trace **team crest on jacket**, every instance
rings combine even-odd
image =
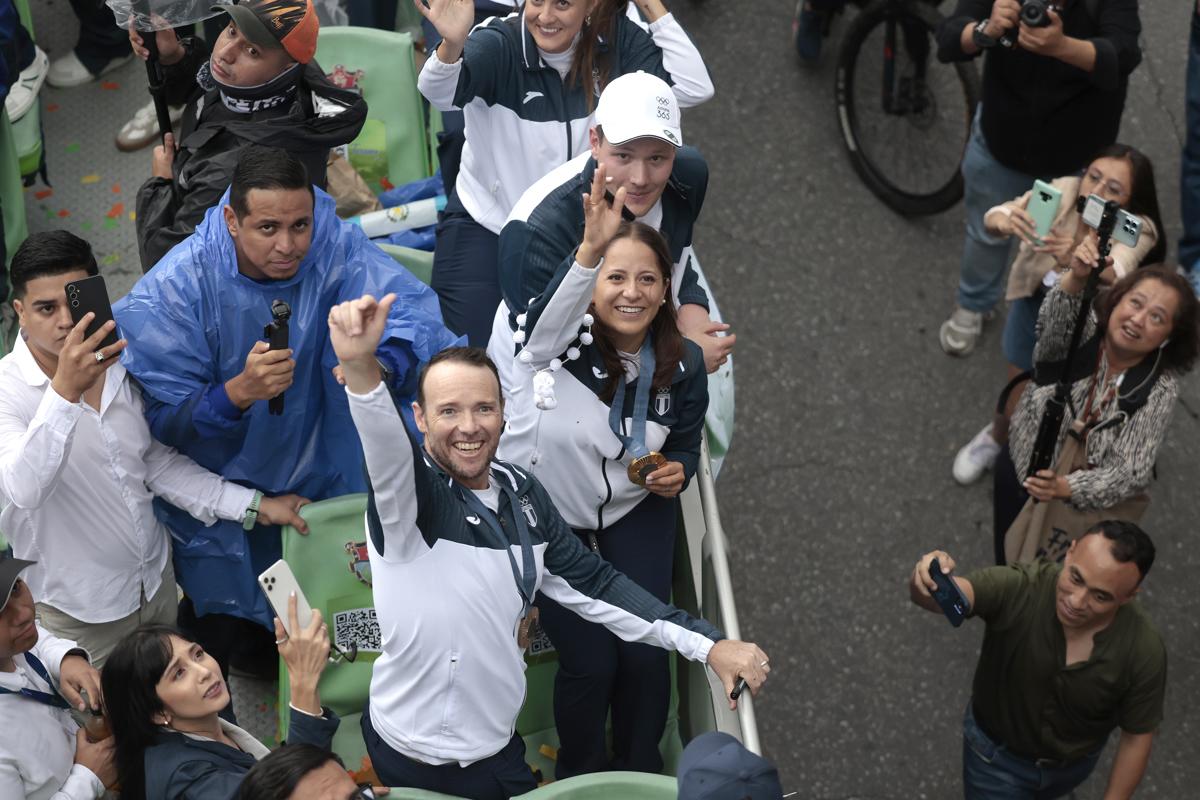
[[[520,498],[520,507],[530,527],[537,527],[537,516],[532,502],[527,495]]]
[[[671,391],[669,387],[658,390],[654,401],[654,407],[655,413],[659,416],[663,416],[667,414],[671,406]]]

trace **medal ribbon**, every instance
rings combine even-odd
[[[526,523],[515,493],[507,484],[497,479],[496,483],[507,499],[516,525],[522,553],[523,571],[518,566],[510,545],[508,537],[504,532],[496,513],[486,506],[473,491],[465,487],[458,488],[463,500],[494,534],[496,539],[508,556],[517,588],[522,600],[522,619],[527,616],[535,594],[536,576],[536,568],[531,540]]]
[[[65,709],[69,709],[71,705],[54,689],[54,685],[45,666],[30,652],[26,652],[24,655],[27,665],[52,688],[50,693],[28,688],[22,688],[14,691],[0,686],[0,694],[18,694],[38,702],[48,705]]]
[[[655,357],[651,336],[648,332],[640,349],[638,359],[638,375],[632,415],[631,436],[625,436],[622,432],[626,386],[626,379],[624,371],[619,380],[610,410],[609,419],[610,428],[634,459],[649,455],[650,452],[645,443],[645,433],[649,404],[649,394],[656,367]]]

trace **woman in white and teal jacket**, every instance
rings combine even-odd
[[[658,76],[670,83],[681,107],[695,106],[713,97],[713,84],[698,50],[660,0],[635,0],[638,9],[650,24],[645,28],[625,13],[629,0],[528,0],[506,18],[492,18],[472,30],[474,5],[464,0],[431,0],[428,8],[416,5],[444,38],[425,63],[417,83],[422,94],[439,110],[463,109],[466,129],[461,165],[438,229],[432,284],[438,294],[446,324],[454,332],[467,335],[472,345],[486,346],[500,295],[497,267],[498,234],[521,194],[543,175],[588,149],[588,134],[599,93],[614,77],[641,70]]]
[[[611,208],[603,198],[602,170],[585,199],[587,229],[571,270],[561,273],[518,320],[515,385],[504,387],[509,398],[499,455],[537,475],[575,534],[617,568],[663,601],[670,599],[678,495],[697,470],[707,399],[707,377],[700,347],[679,335],[670,298],[671,257],[662,234],[645,224],[621,221],[622,188]],[[608,769],[660,772],[663,763],[657,746],[664,730],[671,691],[667,653],[619,638],[543,597],[537,601],[541,623],[560,654],[555,691],[555,717],[561,745],[555,770],[558,778]],[[606,755],[605,721],[611,709],[613,759]]]

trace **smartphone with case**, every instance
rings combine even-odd
[[[1139,239],[1143,223],[1141,218],[1118,208],[1115,213],[1115,218],[1111,234],[1111,241],[1120,243],[1131,248],[1135,247]],[[1097,195],[1093,194],[1084,199],[1080,199],[1080,212],[1083,220],[1088,226],[1099,229],[1103,223],[1106,210],[1106,202]]]
[[[65,290],[68,304],[73,322],[77,324],[89,312],[93,312],[95,316],[85,331],[85,338],[94,334],[107,322],[114,319],[105,283],[102,276],[96,275],[77,281],[66,283]],[[119,340],[115,327],[101,342],[100,347],[106,347],[114,344]]]
[[[1048,183],[1040,180],[1035,180],[1025,212],[1033,219],[1039,246],[1043,243],[1043,238],[1048,236],[1058,213],[1061,202],[1061,191]]]
[[[293,634],[289,621],[289,595],[294,591],[297,601],[297,620],[302,629],[310,624],[313,612],[290,567],[286,561],[280,559],[259,575],[258,581],[276,615],[281,621],[289,636]]]
[[[963,623],[969,610],[969,604],[955,582],[947,575],[942,572],[939,561],[935,558],[930,563],[929,572],[937,587],[931,594],[953,626],[958,627]]]

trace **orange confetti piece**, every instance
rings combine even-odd
[[[35,198],[39,200],[43,200],[53,195],[53,189],[43,189],[35,192]]]
[[[58,111],[60,107],[57,103],[48,103],[45,109],[48,112],[52,113]]]
[[[100,175],[95,174],[84,175],[80,180],[81,184],[88,185],[98,183],[100,179]]]
[[[101,88],[105,90],[115,90],[119,89],[119,85],[117,82],[109,81],[105,81],[101,83]]]
[[[114,204],[106,214],[106,217],[113,219],[120,217],[124,212],[124,204],[119,202]]]
[[[121,188],[119,183],[114,183],[111,188],[112,193],[116,194],[120,194]]]
[[[64,218],[70,216],[70,212],[65,209],[60,209],[57,213],[57,217]]]
[[[386,176],[380,178],[380,184],[384,190],[391,190],[396,187],[390,182]]]

